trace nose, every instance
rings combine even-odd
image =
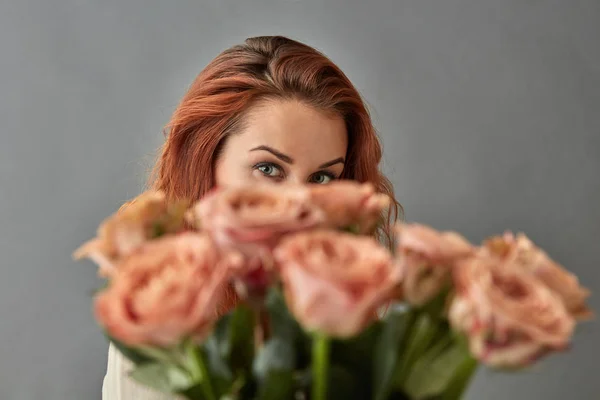
[[[287,178],[287,183],[295,184],[301,184],[305,182],[298,176],[299,175],[294,174],[290,174]]]

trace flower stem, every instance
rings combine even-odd
[[[311,399],[316,400],[325,400],[327,397],[327,387],[329,363],[329,346],[330,348],[329,338],[325,335],[320,333],[316,333],[313,338],[312,347],[312,370],[313,376],[312,395]]]
[[[458,367],[452,380],[441,397],[441,400],[460,400],[468,388],[470,382],[478,366],[478,361],[469,354],[465,359],[462,364]]]
[[[407,373],[410,366],[411,355],[414,351],[413,343],[416,329],[415,325],[417,325],[419,320],[419,313],[415,309],[411,309],[407,311],[406,320],[406,327],[399,346],[399,354],[402,356],[397,367],[395,380],[398,382],[404,382]]]
[[[191,370],[192,377],[195,381],[199,381],[202,389],[205,395],[208,400],[217,400],[213,390],[210,379],[209,373],[207,368],[200,348],[194,346],[191,352],[192,357]]]

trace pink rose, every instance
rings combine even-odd
[[[293,314],[307,330],[320,331],[335,337],[349,337],[357,334],[376,318],[376,310],[390,299],[394,290],[401,278],[401,271],[394,263],[390,253],[372,238],[332,231],[313,231],[295,234],[283,240],[274,253],[283,286],[287,304]]]
[[[256,256],[263,262],[282,235],[314,227],[324,219],[322,211],[310,203],[309,193],[304,186],[280,185],[251,185],[253,186],[232,187],[214,191],[199,202],[193,207],[190,215],[195,225],[210,233],[219,245],[225,248],[232,247],[238,249],[248,256]]]
[[[185,212],[188,204],[182,202],[167,204],[164,193],[151,191],[141,195],[132,203],[104,221],[99,227],[96,238],[82,245],[74,254],[75,259],[89,258],[99,265],[99,271],[101,276],[111,276],[115,271],[115,265],[142,245],[148,241],[163,234],[179,232],[183,229]]]
[[[474,356],[486,364],[495,367],[512,368],[526,366],[549,352],[563,349],[568,345],[574,329],[574,320],[569,314],[560,300],[541,282],[518,266],[501,262],[497,259],[486,257],[472,257],[461,262],[454,270],[456,294],[450,307],[449,319],[454,328],[467,334],[470,349]]]
[[[474,247],[463,237],[455,232],[439,232],[428,226],[416,224],[397,225],[397,256],[401,263],[404,271],[404,275],[402,287],[403,297],[412,304],[419,306],[423,305],[433,298],[446,286],[450,284],[451,278],[451,271],[457,261],[473,255],[475,251]]]
[[[222,254],[207,235],[191,232],[162,238],[146,243],[123,261],[113,276],[109,286],[95,298],[95,310],[96,318],[112,337],[130,345],[152,345],[167,346],[175,344],[185,337],[192,337],[200,341],[207,335],[217,317],[223,302],[228,300],[228,283],[232,275],[242,264],[242,257],[235,253]]]
[[[376,193],[373,185],[369,183],[362,183],[348,180],[332,181],[326,185],[310,185],[311,201],[323,210],[327,216],[323,227],[330,228],[352,228],[361,234],[369,234],[373,232],[382,218],[382,212],[390,205],[391,199],[386,194]]]
[[[517,265],[533,275],[540,280],[551,290],[561,298],[567,309],[576,319],[583,319],[591,317],[592,313],[585,303],[590,294],[589,290],[581,287],[577,277],[552,260],[545,252],[534,244],[531,240],[521,233],[516,236],[508,231],[504,236],[492,237],[484,242],[482,250],[485,254],[497,257],[509,264]]]

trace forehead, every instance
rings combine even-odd
[[[297,100],[269,100],[257,104],[249,111],[239,139],[243,139],[244,145],[250,148],[266,144],[295,158],[332,158],[345,156],[348,141],[345,121],[339,114],[322,112]]]

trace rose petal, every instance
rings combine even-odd
[[[202,340],[217,317],[217,312],[230,289],[229,282],[233,274],[243,266],[243,259],[238,253],[220,253],[210,238],[203,234],[185,233],[180,235],[162,238],[146,244],[125,259],[112,278],[110,286],[97,296],[95,302],[95,311],[98,321],[104,326],[111,336],[128,344],[134,345],[145,344],[166,346],[178,343],[182,339],[190,336]]]
[[[517,266],[503,262],[497,258],[480,255],[461,261],[453,270],[456,293],[449,312],[449,319],[454,328],[467,334],[473,354],[482,361],[492,366],[519,367],[527,365],[538,356],[565,348],[572,336],[575,322],[568,313],[563,304],[551,291],[535,278]]]
[[[336,337],[349,337],[355,335],[376,318],[376,310],[390,299],[401,278],[401,272],[389,253],[373,239],[332,231],[313,231],[293,235],[284,239],[276,249],[274,253],[289,308],[306,329],[321,331]]]

